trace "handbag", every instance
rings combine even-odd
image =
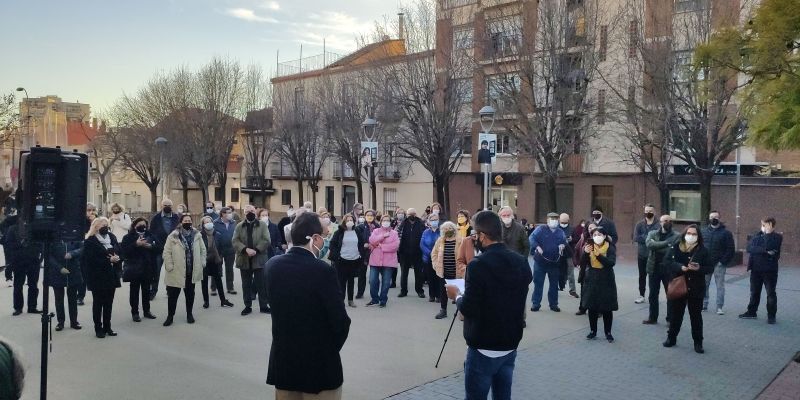
[[[688,292],[687,280],[685,275],[679,275],[671,280],[668,286],[667,291],[667,300],[674,300],[681,299],[687,296]],[[692,256],[687,264],[693,262],[693,254]]]

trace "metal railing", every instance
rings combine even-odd
[[[341,59],[343,56],[337,53],[327,52],[321,54],[283,62],[279,62],[277,66],[276,77],[292,75],[315,70],[322,69],[335,62]]]

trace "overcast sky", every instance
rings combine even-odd
[[[301,43],[304,56],[321,54],[323,38],[329,51],[344,53],[354,50],[356,36],[370,31],[375,21],[397,13],[398,0],[143,0],[127,1],[105,0],[0,0],[0,35],[3,45],[0,51],[0,93],[7,93],[23,85],[32,98],[54,93],[66,101],[77,101],[90,104],[94,112],[106,108],[123,92],[133,92],[156,72],[182,65],[197,67],[215,56],[227,56],[247,63],[259,63],[269,74],[275,69],[276,51],[280,50],[280,61],[298,58]]]

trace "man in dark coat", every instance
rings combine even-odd
[[[633,239],[638,249],[637,256],[639,275],[639,296],[634,300],[637,305],[645,302],[645,298],[647,278],[647,264],[649,253],[646,244],[646,239],[649,232],[660,229],[659,221],[654,218],[654,208],[650,203],[644,206],[644,218],[636,224],[634,231],[634,235]]]
[[[408,280],[409,270],[413,269],[414,273],[415,287],[416,292],[421,299],[425,297],[423,285],[424,279],[422,264],[422,255],[419,243],[425,228],[424,222],[417,215],[415,208],[409,208],[407,212],[409,216],[402,222],[400,242],[400,247],[398,253],[401,270],[401,290],[398,297],[406,297],[408,293]]]
[[[782,242],[782,235],[774,231],[776,223],[774,217],[768,217],[761,221],[761,231],[754,236],[748,245],[747,250],[749,254],[748,269],[751,273],[750,280],[750,300],[746,312],[740,315],[739,318],[748,319],[756,319],[761,297],[762,285],[766,290],[766,304],[769,325],[776,323],[777,302],[776,288],[778,273],[778,262],[780,258]]]
[[[232,208],[225,207],[220,210],[220,217],[214,221],[215,232],[218,233],[220,238],[218,251],[223,260],[225,265],[224,270],[224,275],[228,294],[236,295],[234,279],[235,251],[232,244],[233,235],[237,224],[234,220],[234,214]],[[214,296],[217,289],[226,290],[222,288],[216,288],[216,286],[212,281],[211,288],[211,292]]]
[[[150,293],[150,301],[154,300],[158,289],[163,261],[162,253],[167,237],[179,224],[179,218],[178,214],[174,213],[172,208],[173,204],[169,199],[162,200],[162,211],[155,214],[149,224],[151,233],[155,240],[156,246],[155,253],[157,254],[156,259],[156,269]]]
[[[272,346],[270,351],[267,384],[276,386],[276,398],[300,398],[304,394],[317,394],[324,399],[342,399],[343,372],[340,353],[349,333],[350,321],[342,301],[336,271],[323,261],[318,259],[320,249],[324,246],[323,229],[317,214],[307,212],[297,217],[292,225],[291,236],[293,246],[285,255],[271,259],[265,267],[268,272],[267,292],[272,311]]]
[[[598,226],[603,228],[607,234],[611,239],[612,244],[616,245],[618,240],[618,235],[616,227],[613,221],[605,217],[602,208],[598,206],[593,208],[592,215],[592,221]]]
[[[668,215],[662,215],[659,220],[661,228],[648,234],[646,240],[646,245],[650,252],[647,264],[647,270],[649,277],[649,285],[650,289],[649,300],[649,314],[648,319],[644,320],[642,324],[653,325],[657,323],[659,311],[659,299],[660,287],[663,286],[665,293],[672,276],[671,265],[665,264],[665,257],[673,245],[680,239],[680,235],[672,229],[672,218]],[[668,301],[666,321],[670,321],[671,312]]]
[[[714,278],[716,285],[716,303],[718,315],[724,315],[725,278],[726,270],[732,263],[735,255],[735,246],[732,233],[720,221],[720,213],[716,211],[712,211],[709,215],[709,223],[701,232],[704,244],[709,253],[709,265],[713,272],[705,275],[705,292],[702,311],[707,311],[709,300],[709,289],[712,278]]]
[[[27,281],[28,288],[27,297],[27,313],[42,313],[37,308],[38,295],[39,293],[38,285],[40,273],[41,255],[40,246],[23,239],[19,230],[21,225],[17,224],[9,229],[7,242],[9,243],[7,255],[10,259],[11,264],[14,269],[13,296],[13,306],[14,310],[13,315],[21,315],[24,306],[23,287]]]
[[[8,233],[11,227],[17,224],[18,219],[18,215],[16,215],[16,210],[10,211],[7,207],[6,212],[12,212],[12,214],[7,216],[0,225],[0,245],[4,247],[5,261],[6,263],[4,273],[5,279],[9,286],[13,286],[13,270],[9,255]]]
[[[51,244],[50,254],[45,255],[44,260],[45,268],[49,268],[45,285],[53,288],[54,293],[57,319],[56,331],[64,330],[65,316],[64,301],[66,297],[70,320],[70,325],[74,330],[83,328],[77,320],[78,313],[77,300],[78,287],[83,284],[83,278],[80,266],[80,255],[82,251],[82,242],[67,242],[59,241]]]

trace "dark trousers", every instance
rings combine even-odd
[[[173,317],[176,311],[178,298],[182,289],[180,287],[166,287],[168,298],[168,316]],[[191,283],[187,283],[183,289],[185,297],[187,315],[191,315],[193,307],[195,294],[195,284]]]
[[[38,302],[38,297],[39,291],[38,286],[40,271],[39,265],[34,266],[16,267],[14,274],[13,287],[13,306],[14,310],[22,310],[24,305],[23,288],[27,281],[28,289],[27,294],[28,310],[32,310],[36,309]]]
[[[83,301],[85,298],[87,291],[87,287],[85,282],[85,278],[84,276],[84,281],[79,285],[77,287],[77,296],[79,300]]]
[[[357,285],[357,293],[356,297],[361,298],[366,290],[367,280],[367,266],[363,260],[360,266],[357,271],[358,284]]]
[[[240,271],[242,282],[242,288],[245,307],[251,308],[255,294],[258,294],[259,307],[262,309],[268,308],[268,302],[266,296],[266,285],[263,268],[257,269],[241,269]]]
[[[231,251],[232,252],[226,252],[221,254],[225,265],[224,270],[224,274],[228,291],[234,291],[234,273],[235,253]],[[216,280],[212,278],[211,283],[211,288],[213,292],[221,288],[221,285],[217,285]]]
[[[408,282],[409,270],[413,269],[414,273],[414,286],[416,293],[424,295],[424,290],[423,286],[424,280],[421,260],[418,258],[413,261],[402,259],[400,265],[400,276],[401,294],[408,294]]]
[[[390,288],[395,288],[396,286],[396,280],[398,273],[398,269],[396,268],[395,267],[392,271],[392,276]]]
[[[132,315],[139,315],[139,299],[141,294],[141,299],[142,311],[146,314],[150,312],[150,301],[149,297],[150,285],[149,280],[134,280],[130,282],[129,301]]]
[[[209,303],[209,292],[208,290],[209,282],[210,280],[212,289],[215,287],[222,287],[222,280],[220,276],[210,276],[204,272],[202,283],[202,293],[203,299],[205,304]],[[226,303],[226,297],[223,290],[219,290],[218,292],[221,303]]]
[[[747,308],[748,313],[752,314],[756,314],[760,304],[762,285],[766,290],[766,307],[769,318],[775,318],[777,310],[777,301],[776,288],[778,275],[777,271],[771,272],[759,272],[751,271],[750,282],[750,293],[751,291],[750,301]]]
[[[341,294],[343,301],[346,295],[348,301],[352,301],[354,297],[355,275],[358,270],[363,263],[362,259],[354,260],[345,260],[343,259],[335,263],[340,286]]]
[[[93,320],[96,332],[106,332],[111,330],[111,319],[113,303],[116,288],[111,288],[109,289],[100,289],[92,290],[92,295],[93,305],[92,303]]]
[[[59,324],[64,324],[65,320],[65,310],[64,306],[65,292],[66,294],[68,309],[71,323],[74,324],[78,322],[77,318],[78,314],[77,303],[77,286],[70,287],[53,287],[57,320]]]
[[[638,286],[640,296],[644,297],[646,290],[647,274],[646,270],[647,264],[647,257],[641,258],[643,257],[637,257],[639,275]]]
[[[446,283],[446,279],[455,279],[455,276],[451,277],[447,276],[443,278],[439,278],[437,275],[439,282],[439,293],[442,293],[439,297],[439,301],[440,303],[441,309],[446,311],[448,306],[449,299],[446,294],[446,289],[445,287]]]
[[[428,262],[424,263],[424,274],[428,283],[429,299],[438,299],[440,295],[439,291],[440,287],[439,279],[432,266],[432,264],[429,260]]]
[[[151,284],[151,288],[150,293],[151,297],[155,297],[157,293],[160,279],[161,272],[163,264],[163,255],[159,252],[156,257],[156,269],[154,278]]]
[[[649,275],[649,287],[650,291],[649,298],[649,320],[656,321],[658,320],[659,310],[659,298],[660,288],[662,285],[666,294],[669,282],[669,277],[665,274],[656,272]],[[667,315],[666,317],[667,321],[671,321],[671,315],[670,300],[667,303]]]
[[[702,343],[703,339],[703,331],[702,308],[703,298],[695,298],[683,297],[685,298],[670,301],[668,307],[672,310],[669,323],[668,336],[673,339],[677,337],[680,331],[683,320],[685,310],[688,308],[691,325],[692,337],[695,343]]]
[[[613,312],[609,311],[601,312],[593,310],[588,310],[588,314],[590,325],[590,331],[596,333],[597,331],[597,323],[601,314],[603,318],[604,328],[604,334],[610,334],[612,329],[613,319]]]
[[[12,266],[8,265],[6,265],[4,270],[4,274],[6,281],[10,281],[13,279]]]

